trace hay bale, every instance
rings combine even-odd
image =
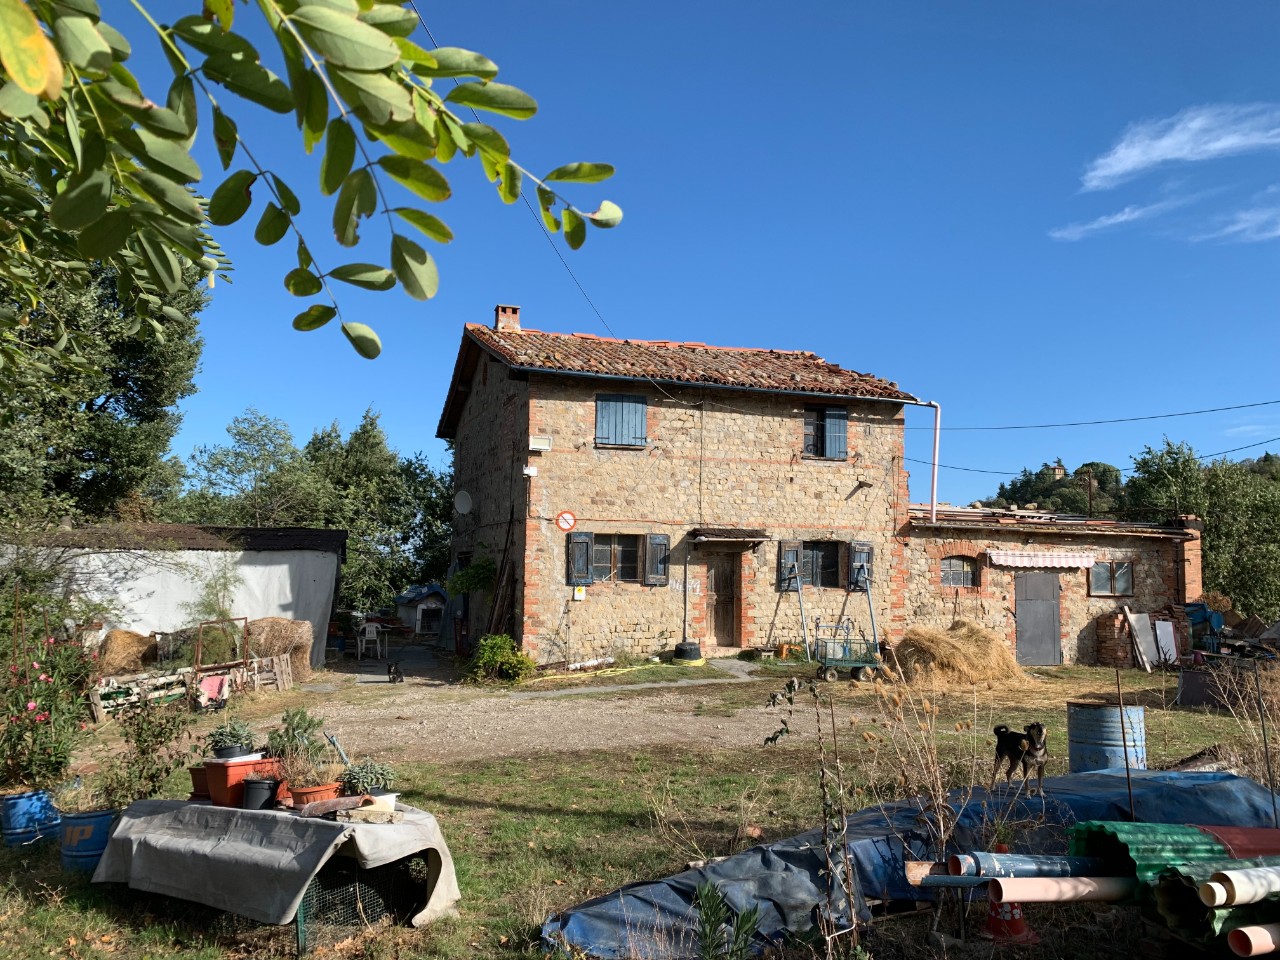
[[[115,676],[142,672],[149,665],[155,663],[158,658],[158,646],[154,637],[122,629],[113,629],[106,634],[99,650],[99,666],[103,676]]]
[[[305,681],[311,677],[310,654],[313,641],[313,628],[309,621],[275,617],[268,617],[249,621],[249,647],[252,655],[265,658],[286,655],[290,658],[294,681]]]
[[[896,659],[897,668],[907,682],[925,680],[972,686],[1018,686],[1029,680],[1004,642],[989,631],[970,621],[957,620],[945,631],[932,627],[914,626],[907,630],[902,641],[895,647],[890,663]]]

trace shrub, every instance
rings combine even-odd
[[[283,712],[281,726],[269,731],[267,749],[270,757],[283,758],[290,754],[301,754],[313,760],[325,752],[326,742],[322,734],[323,718],[311,716],[305,708],[295,708]]]
[[[446,590],[450,596],[457,596],[466,593],[488,590],[493,586],[497,573],[496,565],[491,558],[482,557],[457,572],[447,581]]]
[[[487,681],[519,682],[531,676],[537,669],[533,659],[518,649],[513,638],[506,634],[492,635],[481,637],[467,668],[467,679],[478,682]]]
[[[187,744],[195,717],[181,704],[162,705],[144,700],[134,707],[120,711],[117,719],[126,748],[122,754],[109,762],[102,774],[100,792],[107,808],[123,808],[134,801],[154,797],[162,791],[172,773],[185,763],[191,749]]]
[[[17,644],[0,659],[0,784],[10,786],[51,787],[61,780],[70,763],[72,751],[84,734],[89,716],[86,692],[93,679],[93,658],[78,641],[58,641],[49,636],[42,641],[33,640]]]

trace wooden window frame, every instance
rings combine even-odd
[[[642,583],[644,578],[643,539],[639,534],[618,533],[614,534],[598,534],[594,534],[592,549],[592,578],[594,583]],[[635,552],[633,576],[622,576],[622,556],[623,548],[633,548]],[[607,573],[602,576],[602,566],[596,558],[601,548],[607,546],[609,550]]]
[[[1090,597],[1119,597],[1126,598],[1135,596],[1136,570],[1136,562],[1131,560],[1096,560],[1088,573],[1088,593]],[[1093,573],[1094,569],[1104,565],[1108,567],[1109,592],[1096,591],[1094,587],[1094,580]],[[1129,590],[1125,592],[1117,592],[1117,568],[1126,565],[1129,569]]]
[[[803,459],[824,460],[838,462],[848,460],[848,407],[840,405],[815,405],[804,406],[802,413],[802,435],[801,454]]]
[[[778,588],[780,592],[796,592],[801,584],[821,589],[841,588],[841,543],[837,541],[798,541],[786,540],[779,543],[779,565]],[[834,564],[825,566],[816,563],[818,556],[830,552],[834,553]],[[792,562],[797,566],[797,577],[791,577],[789,572]],[[822,582],[824,572],[830,582]]]
[[[951,555],[940,559],[940,585],[945,588],[954,589],[977,589],[980,585],[980,575],[978,562],[975,557],[963,555]],[[966,583],[948,582],[948,575],[954,576],[958,573],[966,574],[970,582]],[[959,570],[948,570],[948,563],[957,563],[961,565]]]

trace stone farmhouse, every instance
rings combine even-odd
[[[470,595],[456,615],[460,638],[509,631],[540,662],[581,661],[617,652],[652,653],[689,639],[712,649],[800,642],[803,626],[851,621],[854,633],[896,640],[912,624],[948,625],[956,616],[976,620],[1005,638],[1022,663],[1093,662],[1096,619],[1121,607],[1149,613],[1200,594],[1199,534],[1193,519],[1176,528],[1011,511],[940,509],[935,501],[922,507],[910,505],[904,455],[904,406],[927,405],[889,381],[830,364],[810,352],[712,347],[701,343],[625,340],[523,329],[518,306],[497,306],[493,326],[467,324],[436,435],[455,443],[456,517],[453,550],[457,566],[491,561],[496,572],[492,589]]]

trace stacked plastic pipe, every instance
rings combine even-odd
[[[1093,821],[1075,826],[1068,856],[1041,856],[975,851],[953,855],[945,862],[908,864],[908,880],[919,887],[983,888],[992,902],[1133,902],[1154,908],[1175,936],[1202,944],[1222,937],[1237,956],[1257,956],[1280,951],[1280,830]]]

